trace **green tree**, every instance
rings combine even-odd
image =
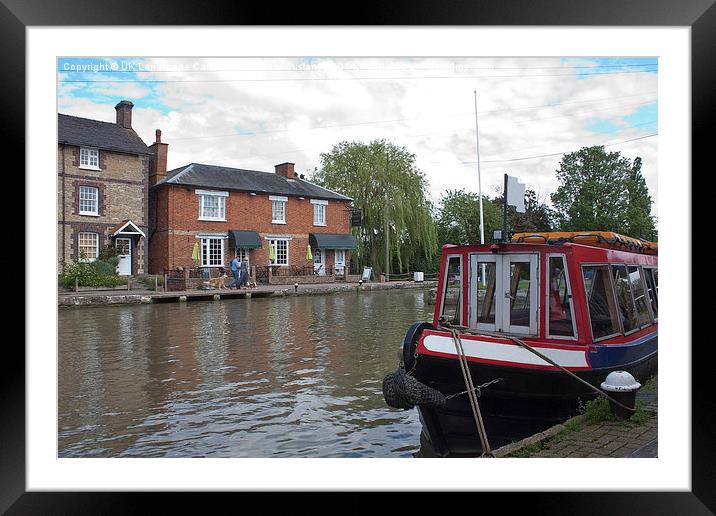
[[[554,212],[544,203],[540,201],[535,191],[526,188],[524,199],[525,212],[521,213],[517,212],[515,206],[508,206],[508,213],[507,230],[510,235],[521,232],[543,232],[552,231],[554,226]],[[503,208],[503,195],[499,195],[491,201],[499,210],[499,225],[495,225],[495,229],[502,228]]]
[[[352,229],[359,243],[357,251],[358,265],[369,265],[374,267],[377,273],[385,272],[386,219],[388,223],[388,232],[391,260],[400,272],[421,261],[430,260],[437,252],[436,232],[432,216],[433,207],[425,194],[427,190],[427,181],[415,164],[415,156],[402,147],[383,140],[374,140],[367,144],[360,142],[342,142],[334,145],[330,152],[322,153],[320,166],[314,172],[311,179],[318,184],[351,197],[355,206],[362,211],[363,226]]]
[[[647,239],[656,240],[656,219],[650,215],[651,210],[652,200],[649,194],[645,179],[641,172],[642,160],[637,156],[629,173],[627,184],[627,189],[628,201],[626,211],[626,235]]]
[[[603,146],[583,147],[578,151],[564,155],[556,172],[560,185],[555,193],[551,195],[559,228],[564,231],[596,230],[612,231],[639,238],[639,231],[649,230],[647,219],[651,220],[653,230],[653,220],[649,215],[651,200],[641,172],[641,158],[636,158],[633,163],[618,152],[606,152]]]
[[[441,246],[447,243],[461,245],[480,243],[480,219],[479,194],[472,193],[462,190],[449,190],[441,197],[439,209],[436,218],[438,241]],[[485,242],[491,242],[491,230],[501,227],[501,213],[498,206],[491,200],[483,196],[483,215]]]

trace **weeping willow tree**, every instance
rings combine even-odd
[[[371,265],[378,274],[386,270],[385,252],[387,236],[390,250],[392,270],[396,264],[399,272],[410,269],[417,260],[431,259],[437,252],[436,231],[432,216],[432,205],[426,197],[427,182],[424,176],[415,166],[415,156],[402,147],[383,140],[375,140],[367,144],[345,141],[333,146],[330,152],[321,154],[321,166],[314,171],[312,180],[318,184],[348,196],[354,200],[354,206],[362,211],[362,227],[352,229],[359,243],[357,251],[358,266]]]

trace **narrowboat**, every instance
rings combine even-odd
[[[570,232],[566,233],[518,233],[507,241],[479,245],[443,246],[433,322],[417,322],[408,329],[401,351],[399,381],[384,380],[384,397],[390,406],[406,408],[416,405],[422,425],[421,446],[437,456],[477,455],[544,429],[576,414],[579,404],[597,396],[599,386],[611,371],[627,371],[642,383],[656,373],[658,324],[658,244],[607,232]]]

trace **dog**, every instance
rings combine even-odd
[[[210,278],[208,282],[208,286],[221,290],[226,287],[225,280],[229,277],[224,273],[214,278]]]

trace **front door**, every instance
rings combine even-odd
[[[321,276],[325,275],[325,267],[324,265],[325,261],[324,254],[324,250],[320,248],[316,248],[313,254],[314,262],[314,273]]]
[[[339,276],[343,276],[345,265],[345,249],[336,249],[335,252],[334,264],[335,270],[335,274]]]
[[[127,276],[131,275],[131,255],[132,249],[131,242],[131,238],[119,237],[115,239],[115,246],[119,260],[117,267],[117,271],[119,275]]]
[[[537,312],[538,280],[537,268],[538,254],[507,254],[503,255],[483,254],[472,254],[470,264],[470,303],[469,308],[470,326],[482,330],[527,335],[536,335],[538,316]]]

